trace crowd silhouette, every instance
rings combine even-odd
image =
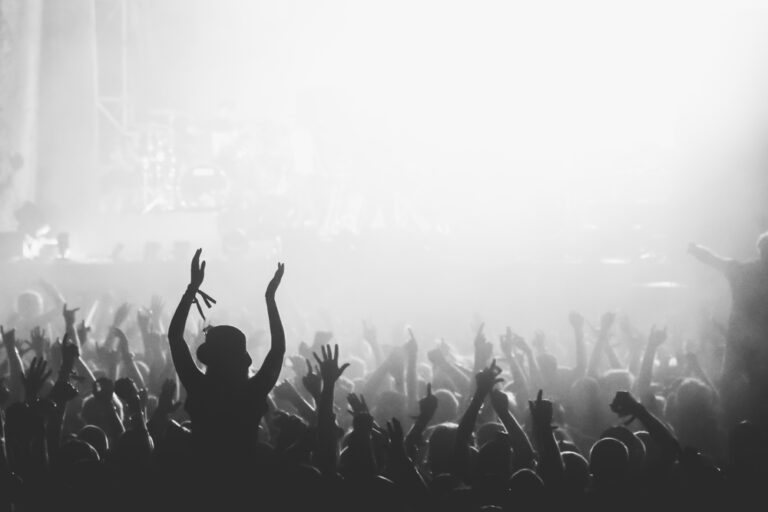
[[[467,351],[444,341],[426,346],[410,329],[400,344],[382,344],[373,325],[363,323],[362,344],[339,348],[330,332],[318,332],[310,343],[301,342],[296,353],[286,353],[286,338],[276,299],[286,268],[280,262],[265,292],[270,338],[269,349],[255,372],[244,332],[223,324],[197,329],[188,318],[193,304],[202,316],[216,301],[202,290],[206,268],[199,249],[192,259],[189,282],[165,331],[162,300],[156,297],[131,320],[127,305],[116,309],[110,326],[101,333],[93,332],[54,289],[49,289],[54,305],[47,311],[27,293],[19,297],[15,314],[1,331],[3,345],[0,428],[0,511],[74,510],[477,511],[557,510],[758,509],[768,475],[767,400],[768,350],[768,235],[758,239],[760,259],[746,264],[724,259],[697,245],[689,247],[693,256],[725,273],[735,300],[722,363],[714,351],[686,352],[669,350],[668,329],[654,326],[645,336],[626,319],[608,311],[594,328],[580,313],[570,312],[572,365],[563,364],[542,334],[529,341],[509,328],[493,344],[480,323]],[[55,320],[64,326],[62,332],[46,332],[41,326]],[[127,332],[139,333],[133,344]]]

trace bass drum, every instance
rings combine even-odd
[[[186,166],[181,169],[177,176],[175,188],[176,204],[178,210],[221,210],[226,204],[230,193],[231,185],[227,174],[218,166],[210,164],[199,164],[201,165]]]

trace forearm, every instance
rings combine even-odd
[[[271,347],[269,352],[266,357],[262,366],[262,371],[266,371],[267,384],[269,389],[273,387],[279,377],[280,372],[282,367],[286,349],[284,329],[275,300],[269,297],[266,299],[271,338]]]
[[[168,338],[174,365],[183,385],[188,386],[190,380],[193,373],[199,371],[195,365],[188,347],[183,335],[190,308],[195,296],[196,290],[190,285],[184,293],[170,322]]]
[[[24,384],[23,380],[24,376],[23,364],[20,355],[16,346],[10,347],[6,346],[10,373],[9,386],[10,396],[11,402],[23,402],[25,399]]]
[[[623,366],[613,347],[612,347],[610,343],[605,343],[605,349],[611,369],[619,369],[623,368]]]
[[[317,466],[323,474],[328,475],[334,474],[336,470],[336,453],[337,449],[334,429],[335,423],[335,416],[333,412],[333,386],[331,383],[329,392],[324,385],[324,388],[320,395],[320,399],[318,403],[318,427]]]
[[[680,453],[681,449],[677,440],[670,430],[657,418],[640,404],[636,413],[636,417],[647,430],[652,439],[658,444],[664,454],[671,460],[675,460]]]
[[[428,424],[428,420],[417,418],[408,433],[404,441],[406,452],[413,460],[417,460],[419,451],[423,444],[423,434]]]
[[[306,401],[299,395],[297,394],[291,401],[292,404],[296,409],[299,415],[310,425],[315,425],[317,420],[317,413],[315,409]]]
[[[406,380],[407,402],[408,411],[412,411],[416,409],[418,400],[418,386],[417,363],[417,354],[415,349],[414,351],[407,354],[406,375]]]
[[[549,425],[543,425],[538,427],[534,427],[534,435],[539,456],[540,470],[540,475],[545,484],[549,488],[558,487],[563,483],[565,471],[563,462],[559,448],[551,428]]]
[[[51,415],[46,427],[47,431],[47,444],[50,451],[54,454],[58,452],[61,441],[63,423],[66,412],[66,403],[57,403],[55,411]]]
[[[651,389],[653,368],[655,357],[656,349],[649,344],[645,350],[635,388],[635,391],[640,400],[644,400]]]
[[[545,386],[544,384],[537,361],[531,349],[526,349],[525,354],[528,363],[530,379],[531,384],[534,389],[539,389]]]
[[[475,427],[478,415],[484,401],[484,396],[476,393],[473,397],[460,421],[456,434],[454,449],[453,465],[452,472],[457,476],[465,480],[469,478],[470,474],[469,469],[470,447],[471,437]]]
[[[353,430],[349,439],[348,449],[350,452],[353,470],[356,476],[374,476],[378,473],[378,469],[374,452],[372,440],[370,432],[364,432]]]
[[[508,410],[499,415],[500,420],[506,429],[512,443],[514,458],[515,470],[526,468],[534,468],[535,454],[532,444],[525,432],[512,414]]]
[[[583,377],[587,369],[587,353],[583,329],[575,329],[576,360],[576,364],[574,370],[575,378]]]
[[[471,379],[454,365],[446,361],[439,365],[439,369],[445,373],[445,374],[459,391],[464,393],[471,387]]]
[[[74,368],[77,374],[81,377],[85,378],[85,383],[88,387],[88,390],[92,386],[96,379],[93,373],[85,362],[82,357],[78,357],[75,361]]]
[[[376,369],[369,377],[365,383],[362,392],[363,396],[374,397],[378,395],[378,393],[389,373],[389,370],[385,362]]]
[[[519,404],[527,404],[530,397],[530,388],[527,377],[525,375],[516,358],[512,354],[508,354],[507,359],[513,379],[514,384],[516,388],[515,393],[516,402]]]
[[[588,367],[587,371],[587,375],[591,377],[599,377],[599,369],[601,361],[602,355],[605,350],[604,345],[608,342],[601,335],[593,348]]]
[[[694,245],[692,248],[691,254],[700,262],[722,272],[726,270],[731,261],[731,260],[717,255],[709,249],[699,245]]]
[[[628,369],[631,374],[635,376],[639,375],[641,368],[642,362],[643,356],[642,358],[643,351],[635,349],[630,352],[629,356],[629,360]]]
[[[478,415],[484,401],[484,396],[475,393],[464,414],[461,419],[457,430],[455,442],[455,453],[465,452],[470,442],[472,434],[474,430]]]
[[[121,358],[123,359],[122,364],[123,370],[125,374],[124,376],[130,378],[134,382],[138,389],[142,389],[146,388],[146,384],[142,375],[138,368],[133,354],[126,354]]]

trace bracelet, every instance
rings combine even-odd
[[[192,296],[191,300],[196,306],[201,317],[205,320],[205,316],[201,305],[199,300],[196,295],[199,294],[208,309],[212,308],[212,304],[216,304],[216,300],[211,297],[203,291],[199,289],[194,289],[190,283],[185,294],[185,295],[191,292]]]

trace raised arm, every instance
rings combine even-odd
[[[691,243],[688,248],[688,252],[699,261],[723,273],[725,273],[734,261],[734,260],[717,255],[707,248],[697,244]]]
[[[606,348],[610,339],[610,329],[615,318],[615,314],[611,312],[607,312],[602,316],[601,323],[601,328],[590,359],[587,374],[593,377],[599,377],[599,372],[602,354],[606,351]]]
[[[206,262],[199,263],[202,249],[197,249],[191,263],[191,274],[190,283],[183,295],[170,322],[168,336],[173,362],[182,384],[188,389],[204,376],[195,364],[188,346],[183,336],[186,323],[190,308],[203,281]]]
[[[336,473],[337,450],[336,425],[333,409],[334,388],[337,381],[349,364],[338,365],[338,345],[334,345],[333,352],[330,345],[321,348],[322,354],[322,360],[314,353],[315,358],[318,363],[318,371],[322,379],[322,389],[318,403],[317,414],[318,419],[317,432],[317,448],[315,454],[315,464],[325,476]]]
[[[533,447],[527,435],[517,420],[510,411],[509,406],[509,399],[506,393],[498,389],[493,389],[490,395],[491,403],[494,410],[507,431],[512,445],[514,457],[515,470],[525,468],[534,469],[535,465],[535,456]]]
[[[657,329],[654,324],[651,329],[649,340],[646,346],[639,374],[635,386],[635,390],[641,401],[645,401],[651,391],[653,368],[657,351],[659,347],[667,338],[667,329]]]
[[[612,411],[621,417],[631,417],[627,422],[628,423],[635,419],[640,421],[656,444],[661,448],[662,452],[668,461],[673,461],[680,455],[681,449],[680,444],[669,429],[640,403],[628,392],[624,391],[618,391],[609,407]]]
[[[503,381],[499,376],[501,372],[494,359],[489,367],[482,370],[476,376],[476,389],[468,407],[461,419],[457,430],[454,447],[455,466],[453,470],[463,473],[459,476],[468,476],[467,471],[469,460],[469,448],[472,437],[479,412],[487,396],[495,385]]]
[[[529,406],[532,423],[534,442],[539,455],[539,461],[540,475],[546,487],[557,489],[564,483],[565,470],[561,454],[552,429],[553,406],[551,402],[542,398],[543,391],[539,390],[536,401],[529,401]]]
[[[10,374],[9,388],[11,396],[11,402],[20,402],[24,400],[24,373],[22,361],[16,344],[15,335],[15,329],[6,331],[0,325],[0,333],[4,345],[6,349],[6,355],[9,362]]]
[[[271,348],[255,378],[260,380],[267,392],[273,388],[279,377],[282,366],[285,353],[285,336],[283,327],[275,300],[275,295],[276,291],[279,286],[284,273],[284,263],[278,263],[277,269],[272,279],[268,285],[265,295],[270,326],[271,340]]]
[[[575,379],[582,377],[586,374],[587,366],[587,361],[586,346],[584,336],[584,319],[582,315],[574,311],[569,314],[569,321],[573,329],[576,345],[576,363],[573,371]]]

